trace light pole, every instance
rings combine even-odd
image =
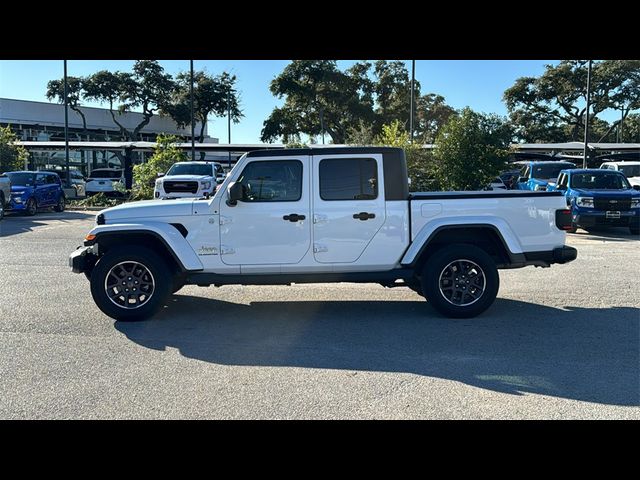
[[[587,168],[588,143],[589,127],[589,119],[590,99],[591,77],[592,64],[592,60],[589,60],[588,63],[587,82],[586,103],[585,120],[584,143],[584,149],[583,168]]]
[[[227,99],[228,119],[228,144],[231,145],[231,87],[229,87],[227,95]],[[231,169],[231,152],[229,149],[228,154],[228,168]]]
[[[415,77],[415,60],[412,60],[412,72],[411,87],[410,110],[410,142],[413,143],[414,133],[414,99]]]
[[[64,126],[65,148],[65,158],[66,178],[66,182],[68,188],[71,184],[70,178],[69,163],[69,153],[68,130],[68,93],[67,70],[67,60],[63,60],[64,68],[64,73],[63,77],[64,89]]]
[[[195,142],[194,133],[195,129],[194,120],[194,98],[193,94],[194,80],[194,73],[193,60],[190,60],[190,99],[191,121],[191,151],[192,161],[195,161]]]

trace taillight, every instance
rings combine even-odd
[[[566,230],[564,231],[572,230],[573,226],[572,225],[572,215],[570,209],[562,209],[560,210],[556,210],[555,219],[556,217],[556,226],[561,230]]]

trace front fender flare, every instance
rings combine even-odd
[[[96,241],[99,245],[100,236],[116,234],[123,236],[129,234],[139,233],[152,235],[163,243],[167,248],[170,253],[184,271],[196,271],[203,270],[203,265],[195,252],[189,243],[176,228],[169,224],[160,222],[146,222],[142,223],[133,223],[119,224],[99,225],[93,228],[88,234],[96,235]]]

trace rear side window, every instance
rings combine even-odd
[[[322,200],[332,201],[339,200],[372,200],[378,197],[378,176],[376,160],[371,158],[345,158],[343,159],[323,159],[319,165],[319,176],[320,196]]]
[[[290,202],[300,200],[302,193],[302,162],[295,160],[285,161],[257,161],[249,163],[244,169],[238,180],[244,187],[243,202]]]
[[[45,180],[46,184],[58,184],[60,183],[59,178],[57,175],[47,175]]]

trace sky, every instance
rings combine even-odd
[[[506,115],[507,111],[502,99],[503,92],[521,76],[537,76],[543,73],[545,64],[558,64],[556,60],[416,60],[416,79],[421,83],[421,93],[435,93],[444,96],[447,103],[457,109],[468,106],[477,111]],[[194,60],[194,70],[206,69],[209,73],[216,74],[226,71],[237,76],[237,84],[244,116],[240,123],[232,125],[231,134],[232,143],[260,143],[260,134],[264,120],[268,117],[274,107],[282,105],[284,100],[275,98],[269,91],[270,81],[283,70],[290,60]],[[54,60],[0,60],[0,97],[48,102],[45,95],[47,81],[63,77],[63,62]],[[114,71],[130,71],[134,61],[113,61],[69,60],[68,65],[68,76],[84,76],[103,69]],[[219,138],[220,143],[228,143],[227,118],[217,118],[209,121],[208,132],[210,136]],[[189,70],[189,60],[159,61],[167,72],[173,74]],[[342,70],[351,66],[355,61],[341,60],[337,63]],[[411,62],[406,60],[407,67],[411,69]],[[93,103],[85,103],[90,106],[101,106]]]

